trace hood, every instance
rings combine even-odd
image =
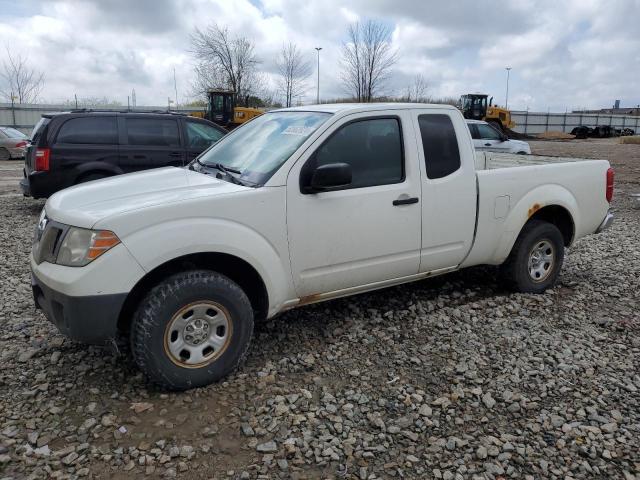
[[[61,223],[90,229],[97,221],[116,214],[167,203],[174,203],[194,198],[236,192],[250,188],[217,179],[212,175],[208,175],[182,168],[168,167],[121,175],[102,180],[89,182],[60,191],[50,197],[45,206],[48,217]]]

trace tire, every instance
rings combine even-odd
[[[564,258],[564,243],[562,235],[558,228],[553,224],[538,220],[530,220],[523,228],[516,241],[509,256],[500,269],[501,276],[507,287],[515,291],[525,293],[542,293],[555,284],[559,275]]]
[[[82,176],[76,180],[76,185],[84,183],[91,181],[103,179],[108,177],[109,176],[101,173],[91,173]]]
[[[132,355],[136,364],[149,380],[164,389],[180,391],[208,385],[221,379],[239,366],[246,356],[253,332],[253,309],[247,296],[239,286],[228,278],[216,272],[204,270],[193,270],[175,274],[155,286],[140,303],[133,319],[130,337]]]
[[[3,147],[0,147],[0,161],[4,161],[12,159],[11,158],[10,151]]]

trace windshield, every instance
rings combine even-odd
[[[214,167],[219,164],[226,168],[240,171],[240,178],[256,184],[264,184],[311,134],[325,121],[329,118],[332,114],[320,112],[310,112],[284,111],[263,114],[244,125],[238,130],[223,138],[198,158],[198,164]]]

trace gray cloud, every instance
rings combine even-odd
[[[305,2],[294,0],[139,0],[135,1],[61,0],[42,2],[28,0],[12,9],[3,9],[0,15],[0,41],[25,54],[46,73],[47,81],[42,97],[54,102],[78,95],[111,97],[126,103],[126,95],[135,87],[139,103],[165,104],[168,96],[173,97],[173,67],[177,70],[179,97],[187,98],[193,61],[189,54],[189,35],[195,26],[203,27],[214,21],[254,40],[265,76],[273,80],[276,57],[283,42],[294,41],[315,66],[315,46],[321,46],[321,97],[344,96],[339,79],[341,47],[349,22],[370,18],[383,20],[394,28],[393,41],[400,57],[386,88],[388,94],[400,94],[418,72],[426,77],[433,96],[457,96],[467,91],[482,90],[502,100],[505,86],[505,66],[512,66],[510,105],[515,108],[554,109],[607,106],[619,97],[626,104],[640,104],[640,30],[636,25],[640,14],[640,0],[629,0],[613,9],[597,0],[536,1],[532,0],[493,1],[479,0],[441,2],[418,0],[317,0]],[[310,78],[308,101],[315,97],[315,74]]]

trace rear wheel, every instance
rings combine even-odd
[[[10,152],[5,148],[4,147],[0,147],[0,161],[10,160],[11,156],[10,157]]]
[[[547,289],[554,285],[558,278],[564,257],[564,244],[562,234],[556,226],[547,222],[536,220],[530,220],[523,228],[515,243],[509,256],[501,267],[501,274],[508,287],[516,291],[527,293],[542,293]]]
[[[235,369],[246,356],[253,330],[253,312],[249,299],[239,286],[223,275],[211,271],[197,270],[175,274],[161,282],[143,299],[134,316],[131,332],[132,353],[136,364],[151,381],[166,389],[181,390],[203,386],[219,380]]]

